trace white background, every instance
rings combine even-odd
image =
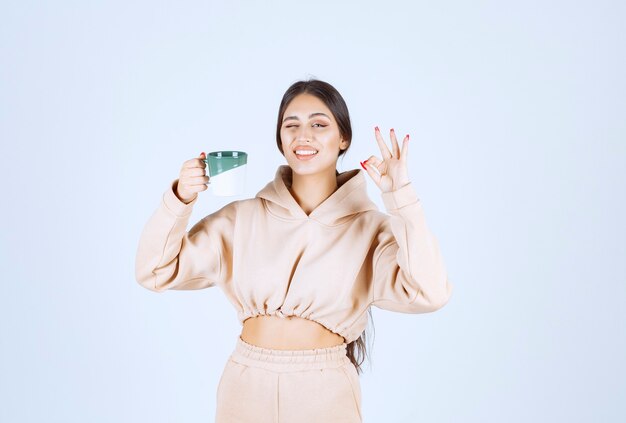
[[[0,11],[0,120],[2,195],[0,326],[0,421],[7,422],[213,422],[216,386],[240,330],[235,311],[219,289],[153,293],[134,281],[134,258],[140,231],[184,161],[206,151],[237,148],[250,154],[246,197],[253,197],[285,162],[274,144],[279,99],[292,82],[312,76],[332,83],[346,99],[355,133],[351,148],[337,169],[354,169],[371,154],[380,155],[372,129],[378,124],[387,140],[389,127],[411,135],[408,160],[410,175],[423,202],[429,225],[437,237],[455,290],[449,304],[435,313],[411,315],[373,309],[375,336],[361,381],[365,422],[625,422],[626,324],[625,204],[626,158],[626,8],[622,1],[316,2],[2,1]],[[190,224],[233,199],[213,197],[210,190],[201,194]],[[368,192],[382,210],[379,188],[368,177]]]

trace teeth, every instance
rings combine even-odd
[[[317,151],[299,150],[301,151],[296,151],[296,154],[301,155],[312,155],[317,153]]]

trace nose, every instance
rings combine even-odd
[[[309,142],[311,141],[311,135],[310,128],[306,125],[301,125],[297,133],[297,141],[300,142],[304,141],[308,143]]]

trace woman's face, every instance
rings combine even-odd
[[[305,93],[294,97],[285,110],[282,121],[280,133],[283,151],[289,165],[297,174],[312,174],[321,172],[331,168],[334,175],[339,151],[347,147],[347,142],[342,140],[337,123],[331,111],[320,99],[315,96]],[[318,152],[312,156],[297,156],[296,151],[300,147],[314,148]]]

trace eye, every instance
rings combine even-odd
[[[320,123],[316,123],[312,125],[315,127],[315,125],[319,125],[319,127],[325,127],[329,125],[323,125]],[[287,125],[285,128],[297,127],[299,125]]]

